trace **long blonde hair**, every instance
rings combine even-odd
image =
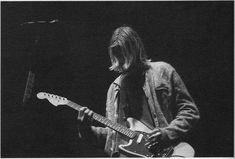
[[[111,61],[111,65],[108,69],[118,72],[122,72],[127,69],[135,65],[146,65],[146,61],[151,61],[147,59],[147,56],[141,39],[137,33],[131,27],[125,26],[123,26],[118,28],[114,31],[110,41],[109,52],[110,57]],[[124,58],[122,63],[119,62],[121,62],[120,58]]]

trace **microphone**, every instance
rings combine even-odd
[[[59,20],[57,19],[53,19],[55,20],[46,21],[42,20],[36,21],[30,21],[19,24],[22,26],[25,25],[38,24],[51,24],[59,22]]]

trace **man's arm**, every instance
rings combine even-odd
[[[163,137],[167,138],[171,140],[177,139],[186,135],[199,119],[200,118],[199,111],[197,107],[189,93],[184,83],[174,68],[171,75],[171,76],[173,91],[173,97],[175,101],[176,116],[175,117],[167,127],[161,129]]]

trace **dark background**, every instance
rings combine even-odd
[[[48,92],[64,96],[73,101],[87,106],[96,112],[105,115],[105,107],[106,93],[110,84],[118,75],[108,70],[110,63],[107,49],[111,35],[114,29],[124,24],[132,26],[142,37],[148,55],[154,61],[164,61],[173,65],[181,76],[200,109],[201,119],[188,138],[188,142],[195,148],[196,156],[203,157],[233,157],[233,148],[234,134],[233,127],[234,123],[233,94],[234,87],[233,82],[234,73],[233,58],[234,44],[233,40],[234,30],[233,22],[234,6],[233,2],[33,2],[1,2],[2,19],[1,24],[1,67],[1,157],[88,157],[103,156],[102,150],[92,148],[86,143],[78,139],[76,123],[77,112],[65,106],[55,107],[44,100],[37,100],[35,94],[40,91]],[[22,102],[29,69],[35,74],[35,81],[31,98],[24,104]],[[59,23],[48,24],[19,25],[25,22],[41,20],[48,20],[58,19]]]

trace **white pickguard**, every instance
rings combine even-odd
[[[129,123],[130,127],[131,130],[135,131],[139,131],[143,132],[150,133],[153,131],[150,129],[141,122],[133,118],[127,118],[127,122]]]

